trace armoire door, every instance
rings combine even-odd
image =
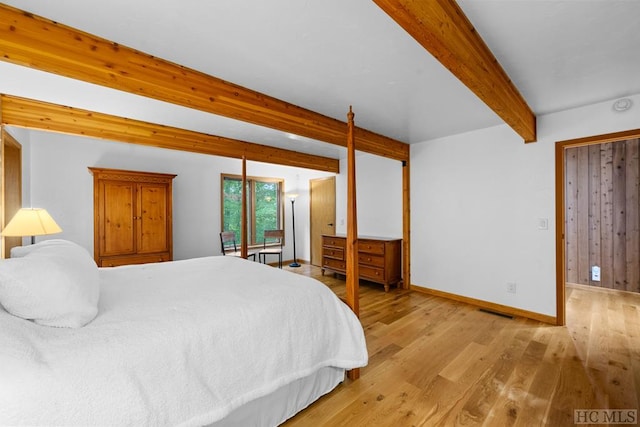
[[[153,253],[157,252],[168,251],[169,249],[171,226],[169,203],[167,196],[167,186],[163,184],[149,184],[145,183],[138,185],[138,194],[137,198],[138,204],[137,222],[138,238],[138,253]]]
[[[124,255],[136,253],[135,218],[136,214],[135,210],[136,202],[136,184],[131,182],[109,181],[104,181],[100,184],[102,187],[99,197],[100,227],[103,231],[100,243],[102,256]]]

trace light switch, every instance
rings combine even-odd
[[[548,218],[538,218],[538,229],[541,230],[547,230],[548,228]]]

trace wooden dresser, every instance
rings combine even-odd
[[[99,267],[109,267],[130,264],[172,261],[172,181],[175,175],[96,168],[89,168],[94,178],[94,258]]]
[[[390,285],[402,282],[401,271],[401,239],[366,236],[358,237],[358,262],[359,278],[378,283],[383,284],[385,291],[389,290]],[[323,240],[322,275],[327,270],[342,274],[346,274],[346,235],[322,235]]]

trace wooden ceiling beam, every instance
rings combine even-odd
[[[90,137],[176,150],[241,159],[243,155],[248,160],[305,168],[335,173],[339,173],[339,160],[313,155],[217,136],[95,112],[2,94],[0,98],[0,110],[1,124]]]
[[[523,138],[525,142],[534,142],[536,138],[536,118],[524,99],[468,19],[455,0],[372,0],[475,94]]]
[[[113,42],[0,3],[0,59],[12,63],[164,101],[342,146],[346,146],[347,130],[346,123],[223,80]],[[408,144],[362,129],[356,129],[356,148],[362,151],[402,160],[409,157]]]

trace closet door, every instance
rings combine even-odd
[[[105,256],[124,255],[136,253],[135,217],[136,199],[136,184],[131,182],[109,181],[101,181],[100,185],[99,198],[99,228],[102,232],[100,238],[100,255]]]

